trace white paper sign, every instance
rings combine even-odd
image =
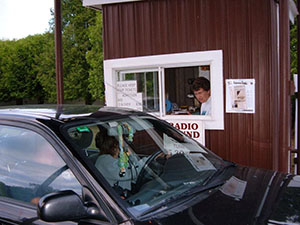
[[[117,94],[124,94],[129,95],[138,93],[137,92],[137,81],[135,80],[132,80],[128,81],[118,81],[117,84]]]
[[[130,81],[121,81],[117,82],[117,107],[121,107],[130,108],[141,111],[143,111],[143,102],[142,93],[137,93],[137,84],[136,80]]]
[[[180,154],[189,153],[190,151],[190,150],[186,148],[180,143],[176,141],[172,138],[168,136],[165,134],[163,134],[164,145],[164,149],[168,152],[165,152],[165,154],[172,154],[170,155]]]
[[[194,168],[198,172],[206,170],[215,170],[215,167],[211,164],[209,160],[207,160],[205,156],[200,152],[194,152],[193,151],[193,148],[190,149],[184,146],[188,143],[186,143],[182,144],[165,134],[163,134],[164,146],[164,153],[167,154],[172,155],[179,154],[183,154],[186,158],[191,164]],[[199,150],[199,148],[196,149]],[[192,153],[190,154],[191,151]]]
[[[220,188],[220,190],[221,192],[226,195],[235,198],[236,200],[240,200],[242,199],[247,185],[247,181],[244,181],[237,178],[233,176]]]
[[[189,161],[196,171],[201,172],[199,171],[212,170],[216,170],[216,169],[212,164],[203,154],[199,153],[194,153],[192,154],[186,154],[185,156]]]
[[[255,113],[255,80],[253,79],[227,79],[226,82],[226,112],[229,113]]]
[[[167,119],[168,122],[174,127],[180,130],[187,135],[199,142],[200,144],[205,145],[205,132],[204,125],[203,121],[185,120],[171,120]]]
[[[118,107],[122,107],[131,108],[136,110],[143,111],[142,98],[142,93],[137,93],[133,95],[119,94],[117,96],[117,105]]]

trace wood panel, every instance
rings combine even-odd
[[[223,158],[246,165],[287,171],[287,158],[289,143],[290,115],[288,98],[289,60],[288,33],[287,0],[280,0],[280,32],[280,59],[277,49],[277,16],[275,0],[148,0],[136,2],[107,5],[103,5],[104,41],[104,59],[111,59],[140,56],[223,49],[223,72],[224,79],[254,78],[256,82],[256,110],[255,114],[233,114],[225,113],[225,131],[206,131],[206,145]]]

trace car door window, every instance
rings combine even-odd
[[[46,194],[53,192],[64,190],[72,190],[81,195],[81,186],[70,170],[60,156],[49,142],[39,134],[33,131],[23,128],[8,126],[0,126],[0,196],[11,198],[25,202],[29,202],[35,204],[38,202],[39,198]]]

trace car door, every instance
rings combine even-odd
[[[31,124],[21,123],[16,122],[3,124],[0,120],[0,224],[48,224],[38,219],[37,214],[37,205],[40,198],[45,195],[54,192],[65,190],[71,190],[81,196],[82,194],[82,186],[76,178],[63,159],[57,151],[58,145],[53,144],[54,142],[46,133]],[[58,224],[78,224],[71,222],[64,222]],[[95,224],[102,224],[102,221],[95,221]],[[106,220],[104,224],[108,224]]]

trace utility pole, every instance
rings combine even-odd
[[[296,125],[295,130],[297,129],[297,146],[295,146],[297,150],[297,173],[299,176],[300,172],[300,143],[299,145],[300,137],[300,129],[299,131],[300,125],[300,112],[299,108],[300,90],[300,80],[299,76],[300,68],[300,58],[299,54],[300,50],[300,43],[299,39],[300,35],[300,17],[298,13],[297,18],[297,75],[298,79],[297,80],[298,88],[297,92],[298,110],[297,114],[298,116],[298,120]],[[300,0],[297,0],[297,7],[299,13],[300,11]]]
[[[57,104],[62,104],[64,103],[64,99],[63,80],[63,65],[62,46],[62,42],[61,23],[61,4],[60,0],[54,0],[54,4],[55,22],[55,44],[56,64],[56,80],[57,100]]]

